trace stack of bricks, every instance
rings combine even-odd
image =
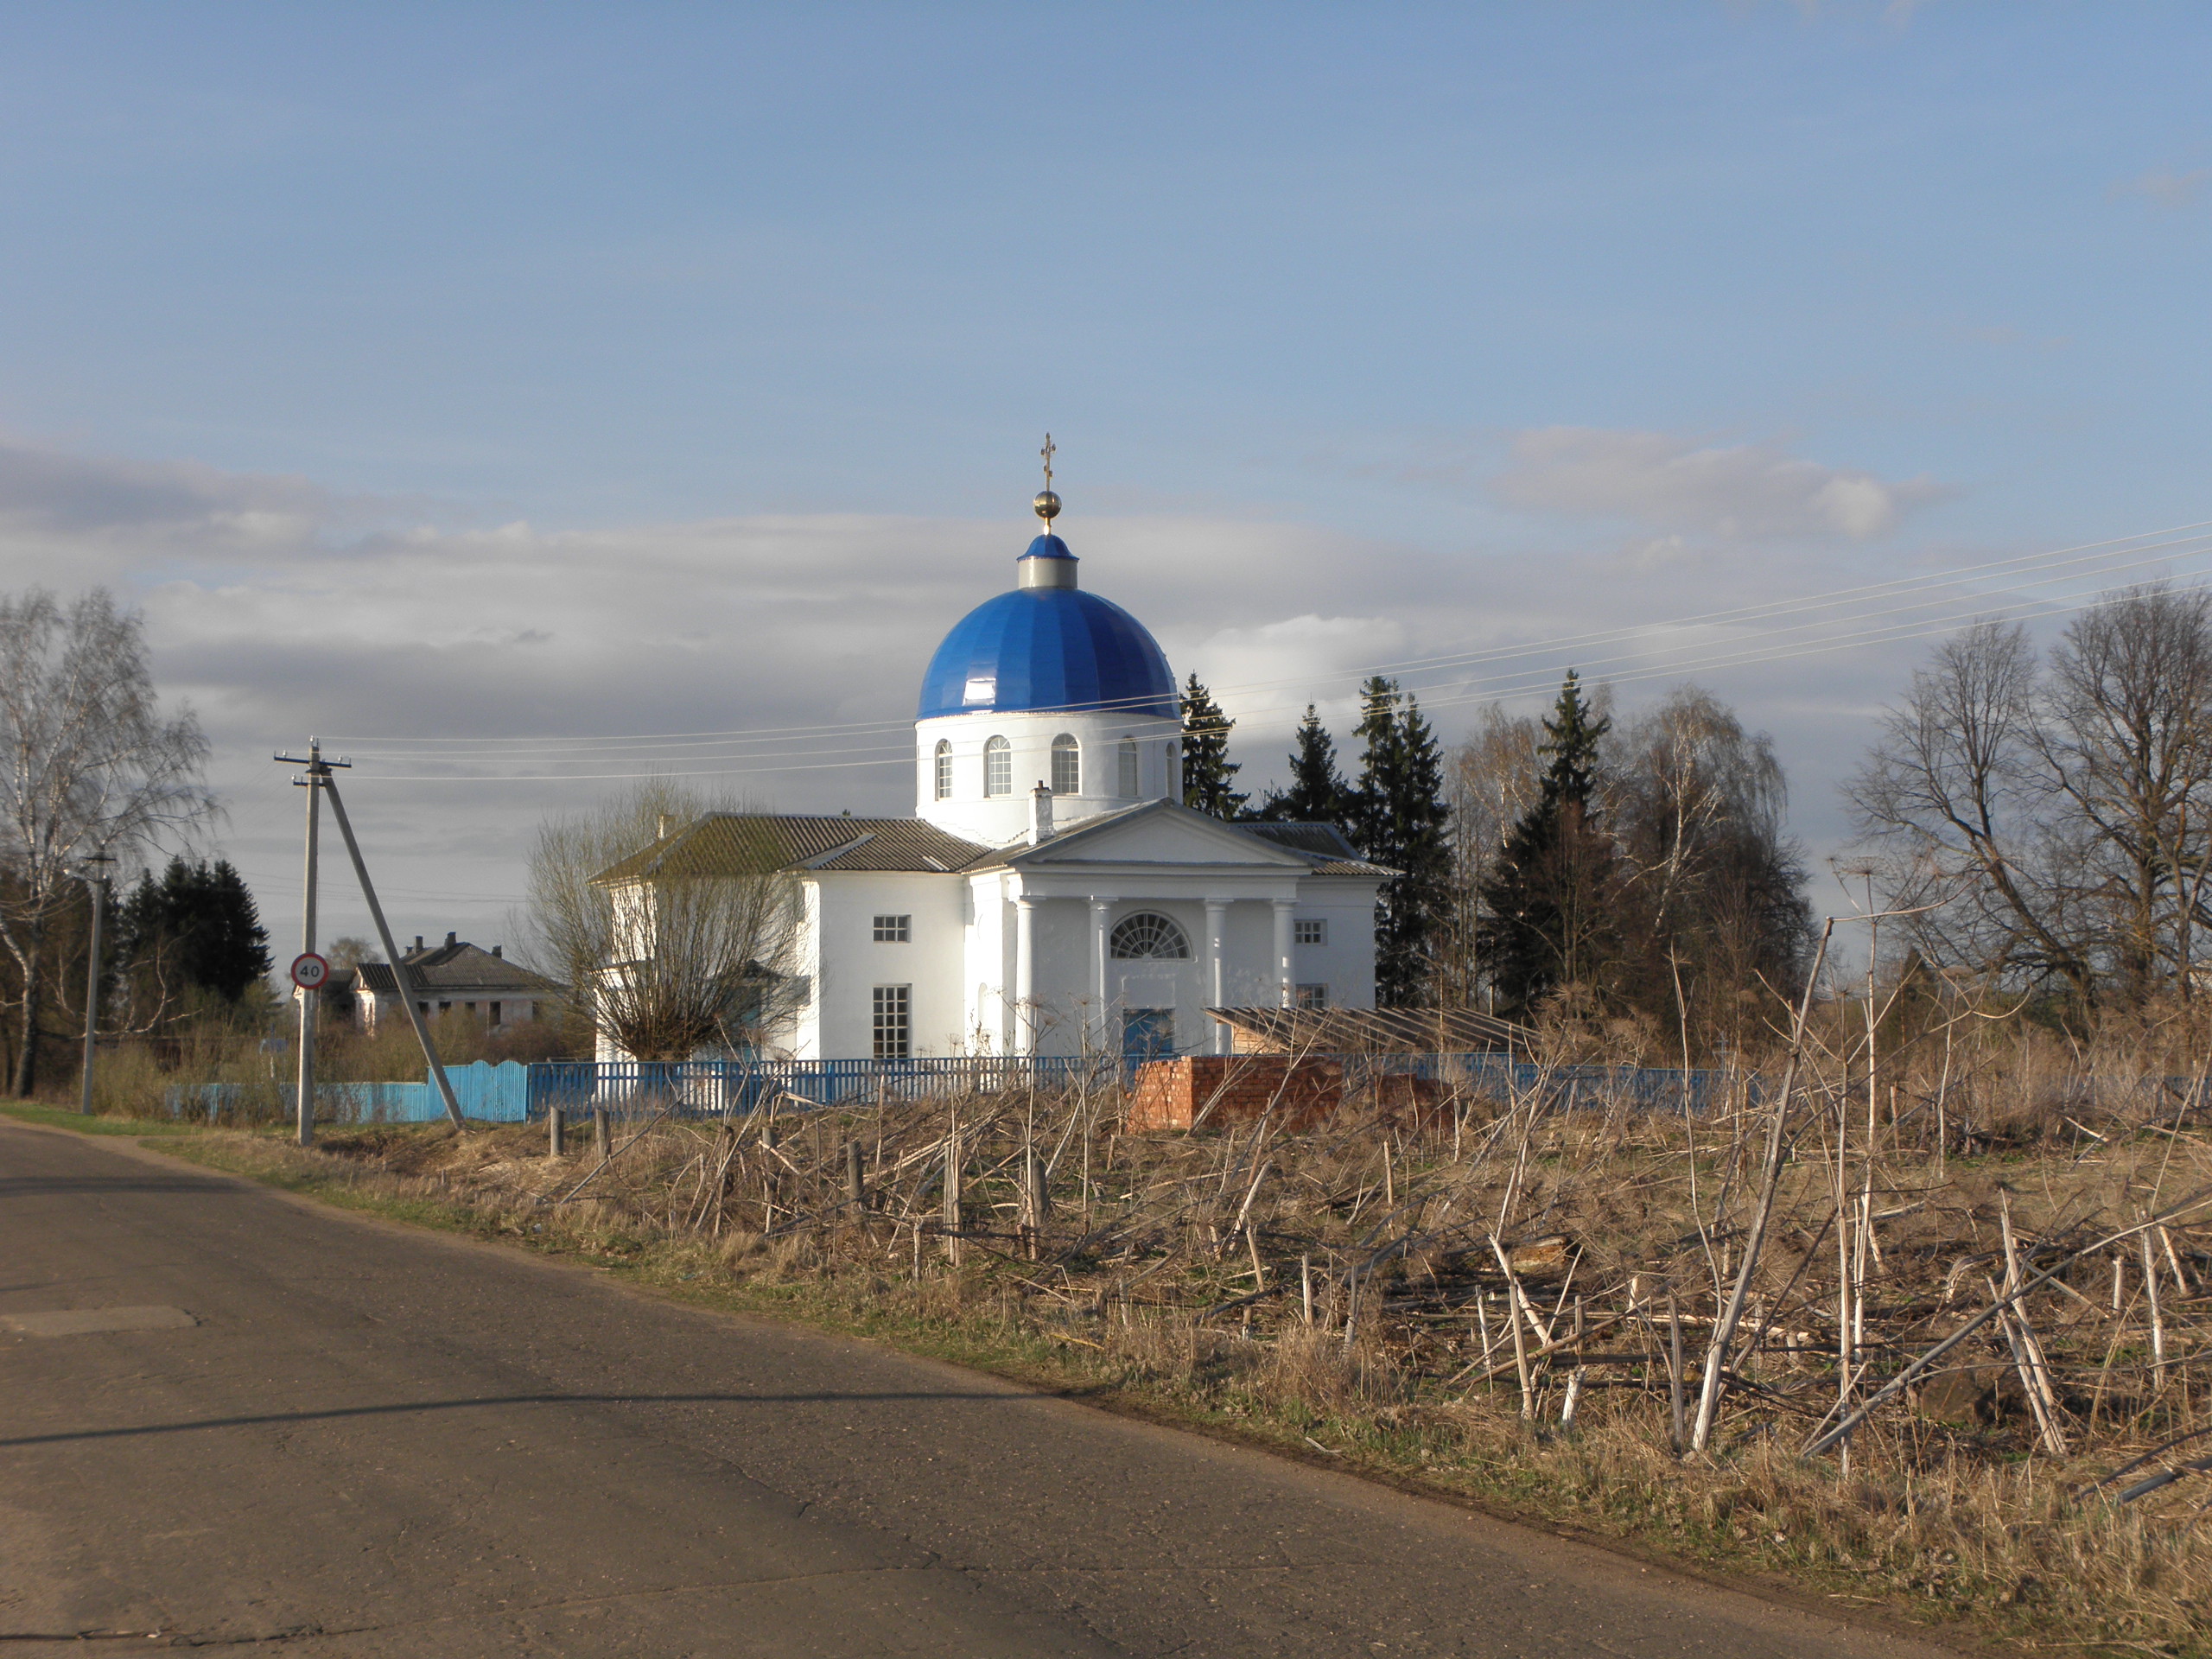
[[[1294,1131],[1311,1128],[1333,1116],[1344,1103],[1344,1065],[1337,1060],[1247,1054],[1229,1056],[1195,1056],[1141,1064],[1128,1106],[1125,1127],[1133,1133],[1229,1128],[1269,1114],[1282,1128]],[[1434,1107],[1441,1092],[1436,1084],[1414,1077],[1387,1075],[1376,1079],[1376,1103],[1389,1120],[1417,1115]]]

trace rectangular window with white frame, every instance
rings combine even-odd
[[[1325,919],[1300,919],[1294,922],[1294,940],[1296,944],[1319,946],[1327,944],[1327,924]]]
[[[876,1059],[904,1059],[911,1058],[911,985],[875,986],[873,989],[873,1055]]]
[[[1328,987],[1325,982],[1296,985],[1296,1001],[1298,1008],[1313,1010],[1325,1009],[1329,1007]]]
[[[873,919],[873,935],[874,943],[911,943],[911,916],[906,914],[876,914]]]

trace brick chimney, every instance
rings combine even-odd
[[[1054,834],[1052,791],[1040,780],[1033,791],[1031,823],[1029,837],[1031,845],[1041,844]]]

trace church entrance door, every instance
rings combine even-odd
[[[1126,1008],[1122,1014],[1122,1052],[1125,1059],[1138,1062],[1172,1058],[1175,1052],[1174,1032],[1174,1011],[1171,1008]]]

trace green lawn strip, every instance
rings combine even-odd
[[[1591,1472],[1553,1469],[1541,1458],[1471,1455],[1441,1433],[1360,1417],[1339,1417],[1233,1393],[1220,1402],[1197,1400],[1149,1376],[1135,1376],[1080,1344],[1010,1325],[981,1304],[965,1319],[931,1315],[871,1300],[864,1287],[837,1279],[766,1284],[739,1278],[699,1246],[621,1235],[595,1250],[563,1234],[540,1236],[464,1198],[394,1193],[388,1185],[404,1178],[334,1157],[301,1166],[297,1152],[275,1134],[228,1131],[162,1136],[161,1152],[352,1211],[574,1259],[671,1298],[719,1311],[771,1318],[952,1363],[1169,1426],[1192,1429],[1434,1497],[1462,1501],[1504,1520],[1549,1527],[1626,1547],[1639,1558],[1842,1604],[1838,1612],[1877,1611],[1927,1629],[2017,1642],[2032,1635],[2073,1637],[2081,1651],[2212,1656],[2212,1643],[2102,1642],[2069,1628],[2065,1608],[2009,1605],[2004,1583],[1961,1578],[1939,1599],[1896,1585],[1878,1569],[1849,1568],[1809,1555],[1801,1543],[1734,1537],[1671,1494],[1645,1495]],[[86,1127],[73,1113],[56,1115],[60,1127]]]
[[[23,1122],[97,1135],[137,1137],[185,1135],[205,1132],[205,1126],[180,1121],[172,1124],[137,1118],[82,1115],[78,1109],[22,1100],[0,1101],[0,1114]]]

